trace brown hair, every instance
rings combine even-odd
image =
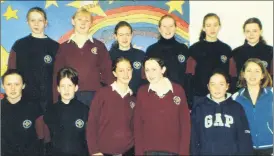
[[[145,57],[144,62],[143,60],[143,65],[145,68],[145,64],[148,60],[149,61],[153,60],[157,62],[161,68],[165,67],[165,63],[163,59],[158,57]]]
[[[245,28],[247,24],[253,24],[253,23],[258,25],[261,31],[262,29],[262,25],[261,21],[257,18],[254,17],[252,18],[247,19],[243,25],[243,29],[245,32]],[[264,44],[266,44],[266,42],[262,36],[260,36],[259,41],[260,42]],[[244,41],[247,42],[247,40]]]
[[[124,27],[128,27],[130,30],[132,35],[133,33],[133,29],[131,25],[127,22],[125,21],[121,21],[115,26],[114,33],[116,36],[117,34],[117,33],[119,29],[119,28]],[[111,46],[110,51],[114,49],[118,49],[119,48],[119,44],[117,40],[113,42]],[[131,42],[130,47],[133,47]]]
[[[218,74],[218,75],[222,75],[225,79],[227,84],[231,83],[230,82],[229,76],[228,76],[226,72],[225,72],[221,69],[220,68],[216,68],[212,73],[209,78],[208,81],[209,84],[211,77]]]
[[[213,17],[217,18],[217,19],[219,23],[220,26],[221,24],[220,18],[217,14],[213,13],[209,13],[205,15],[203,19],[203,27],[205,27],[206,20],[209,18]],[[206,33],[202,30],[201,29],[199,40],[201,41],[205,39],[206,37]]]
[[[162,16],[159,21],[158,24],[159,29],[160,28],[163,20],[166,18],[169,18],[173,19],[175,27],[177,27],[176,20],[175,21],[174,17],[170,16],[172,15],[167,14],[163,16]],[[162,38],[161,37],[161,34],[158,34],[157,40],[158,39]]]
[[[116,71],[116,70],[118,63],[123,62],[124,61],[129,63],[132,68],[132,66],[131,61],[128,59],[122,56],[119,57],[114,60],[113,59],[112,66],[112,71]]]
[[[247,60],[244,64],[241,70],[239,78],[237,85],[237,87],[242,88],[247,87],[247,85],[246,81],[244,77],[244,73],[246,68],[250,62],[256,63],[259,67],[260,65],[261,71],[262,69],[263,79],[262,78],[261,82],[260,86],[263,88],[265,87],[272,86],[272,79],[266,68],[261,60],[257,58],[251,58]]]
[[[145,63],[148,61],[152,61],[152,60],[156,61],[159,65],[161,69],[165,67],[166,69],[166,70],[163,75],[163,76],[167,76],[167,70],[165,62],[163,58],[157,57],[145,57],[143,62],[143,66],[145,67]]]
[[[38,12],[39,13],[43,16],[45,20],[47,20],[47,16],[46,13],[42,8],[38,7],[34,7],[30,9],[29,9],[26,16],[26,17],[28,21],[30,13],[34,12]]]
[[[73,68],[69,67],[65,67],[61,69],[60,69],[57,74],[57,82],[58,86],[60,85],[60,81],[64,78],[66,78],[70,79],[75,86],[78,85],[78,80],[79,80],[78,76],[78,72]]]
[[[25,77],[24,79],[23,73],[22,73],[17,69],[8,69],[2,76],[2,82],[4,85],[5,78],[10,75],[17,75],[21,77],[23,84],[27,83],[25,81]]]
[[[159,21],[158,23],[158,27],[162,27],[161,26],[163,19],[168,18],[170,18],[174,20],[174,22],[175,28],[177,26],[176,21],[174,18],[175,17],[170,16],[172,15],[167,14],[163,16],[162,16]]]

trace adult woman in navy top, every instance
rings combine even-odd
[[[251,58],[246,61],[241,71],[238,83],[238,87],[241,89],[233,95],[233,99],[240,103],[243,107],[247,115],[248,120],[250,127],[253,142],[254,154],[257,155],[269,155],[273,154],[273,92],[272,81],[271,77],[265,67],[263,61],[256,58]]]
[[[116,58],[120,57],[124,57],[128,59],[132,64],[133,69],[132,78],[129,84],[129,86],[132,90],[135,95],[140,85],[143,84],[141,74],[142,76],[142,63],[145,55],[144,51],[137,49],[133,48],[131,43],[133,35],[133,30],[130,24],[125,21],[120,21],[115,27],[114,33],[116,41],[113,44],[110,50],[110,56],[113,62]]]
[[[239,74],[242,67],[246,61],[250,58],[257,58],[263,61],[263,63],[266,68],[271,75],[273,75],[273,47],[266,44],[266,41],[263,39],[262,34],[263,28],[262,30],[262,25],[261,21],[257,18],[250,18],[245,21],[245,22],[243,26],[243,29],[245,37],[246,38],[244,44],[234,49],[232,52],[233,58],[232,56],[231,62],[234,66],[235,67],[231,66],[232,67],[230,71],[232,76],[234,77],[235,82],[237,81],[237,75],[239,78]],[[234,82],[234,86],[231,87],[235,87],[236,83],[235,83]]]
[[[201,32],[199,41],[193,44],[190,48],[190,58],[188,61],[187,72],[192,74],[194,83],[193,84],[193,96],[205,96],[208,94],[207,83],[208,78],[209,80],[210,73],[216,69],[222,69],[225,73],[229,73],[229,60],[231,56],[231,48],[227,44],[223,42],[218,39],[218,34],[221,27],[221,23],[220,19],[217,14],[212,13],[208,13],[208,14],[204,16],[203,23],[203,28]]]

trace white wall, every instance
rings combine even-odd
[[[203,17],[209,12],[216,13],[220,17],[222,26],[218,38],[221,40],[230,45],[233,49],[243,44],[244,40],[244,36],[243,32],[242,27],[244,23],[248,18],[255,17],[259,18],[261,20],[263,27],[263,36],[267,43],[273,46],[273,1],[190,1],[190,24],[189,28],[190,44],[191,45],[199,40],[199,36],[202,26]]]

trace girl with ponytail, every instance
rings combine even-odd
[[[231,56],[231,50],[230,46],[223,42],[218,39],[218,34],[221,28],[221,21],[218,15],[214,13],[209,13],[204,16],[202,25],[202,29],[200,34],[199,41],[193,44],[190,48],[190,58],[188,61],[187,72],[192,74],[193,84],[193,88],[192,92],[193,96],[206,96],[208,93],[207,85],[207,81],[211,73],[217,68],[222,70],[227,74],[229,70],[229,60]]]

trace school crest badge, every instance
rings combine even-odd
[[[136,60],[133,64],[133,67],[136,69],[140,69],[141,67],[141,63],[137,61]]]
[[[97,51],[97,47],[93,47],[91,50],[92,53],[96,55],[97,53],[98,55]]]
[[[52,61],[52,57],[49,55],[45,55],[44,58],[44,62],[47,63],[51,63]]]
[[[82,128],[84,125],[84,121],[80,119],[77,119],[75,122],[75,126],[78,128]]]
[[[266,69],[268,65],[268,63],[266,61],[262,61],[262,65],[263,64]]]
[[[180,97],[178,96],[174,96],[173,100],[176,105],[179,105],[181,101]]]
[[[26,129],[31,127],[32,123],[30,120],[24,120],[22,125],[24,125],[22,126]]]
[[[135,103],[132,101],[130,101],[130,107],[133,109],[135,107]]]
[[[227,61],[227,56],[223,55],[222,54],[220,58],[223,63],[226,63]]]
[[[185,56],[181,54],[179,54],[178,56],[178,60],[181,64],[182,63],[185,61]]]

